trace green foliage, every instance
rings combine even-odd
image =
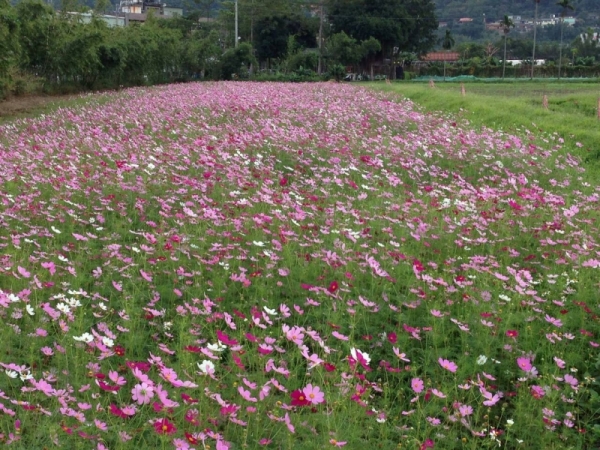
[[[594,31],[591,29],[587,29],[585,33],[575,39],[571,45],[572,49],[576,51],[577,56],[585,58],[593,58],[600,59],[600,46],[597,40],[594,39]]]
[[[432,0],[407,0],[400,2],[385,0],[329,0],[328,4],[332,27],[334,32],[338,33],[343,31],[356,40],[363,41],[373,37],[379,41],[384,55],[391,55],[394,47],[398,47],[401,51],[424,52],[432,48],[435,42],[435,32],[439,26],[435,13],[435,6]]]
[[[335,64],[330,67],[329,71],[329,75],[334,79],[339,82],[343,79],[346,73],[346,71],[344,66],[340,64]]]
[[[455,44],[455,41],[449,29],[446,29],[444,37],[441,42],[442,48],[446,50],[450,50]]]
[[[318,63],[318,56],[316,52],[310,51],[302,51],[296,53],[288,58],[286,65],[288,71],[295,72],[302,68],[307,70],[316,71]]]
[[[316,47],[316,32],[314,23],[298,16],[278,15],[280,16],[269,16],[258,19],[254,27],[254,36],[257,60],[264,61],[274,59],[281,59],[289,55],[289,40],[292,36],[294,44],[301,48],[312,48]]]
[[[18,61],[20,50],[20,46],[18,40],[19,25],[17,16],[12,8],[10,8],[7,0],[0,0],[0,80],[8,78],[10,68]],[[0,87],[0,97],[2,94],[2,90]]]
[[[223,55],[221,61],[221,78],[225,80],[244,78],[248,78],[248,67],[252,64],[257,64],[256,58],[252,54],[252,47],[246,43],[242,43],[236,48],[226,51]]]

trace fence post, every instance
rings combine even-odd
[[[461,83],[461,95],[464,96],[466,95],[466,91],[465,88],[464,83]]]
[[[432,78],[431,78],[429,82],[429,87],[434,88],[435,86],[435,84]]]
[[[544,94],[543,99],[543,108],[547,110],[548,108],[548,98],[546,94]]]

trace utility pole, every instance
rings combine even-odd
[[[318,45],[319,52],[318,63],[318,69],[317,71],[320,76],[322,73],[323,65],[322,56],[323,34],[323,26],[324,20],[323,13],[323,0],[321,0],[320,5],[320,20],[318,40],[319,40]]]
[[[234,37],[235,41],[234,45],[237,49],[239,40],[238,37],[238,0],[235,0],[235,35]]]

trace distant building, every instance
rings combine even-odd
[[[507,59],[506,61],[508,65],[515,66],[526,64],[530,65],[530,61],[526,60]],[[542,59],[536,59],[535,61],[535,65],[537,66],[541,66],[545,64],[546,60]]]
[[[463,24],[466,23],[470,23],[474,21],[474,19],[472,18],[464,17],[466,18],[461,18],[459,19],[459,23]]]
[[[183,14],[183,8],[169,7],[167,4],[161,3],[157,0],[121,0],[119,6],[119,12],[126,16],[131,15],[130,20],[145,21],[148,13],[152,12],[157,17],[170,18],[184,15]]]
[[[116,15],[94,14],[91,12],[82,13],[78,12],[68,12],[69,15],[78,19],[82,23],[88,24],[91,23],[94,16],[98,19],[105,22],[109,27],[120,27],[125,26],[125,17],[121,17]]]
[[[427,62],[457,62],[460,58],[460,54],[457,52],[430,52],[422,57],[420,61]]]

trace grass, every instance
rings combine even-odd
[[[560,449],[595,448],[600,441],[600,323],[597,298],[599,190],[569,149],[580,149],[552,132],[504,122],[497,132],[470,117],[468,124],[449,112],[434,113],[380,92],[345,84],[197,83],[126,90],[30,119],[18,119],[0,127],[0,248],[0,338],[4,344],[0,361],[0,441],[5,448],[188,449],[314,449],[370,446],[383,449]],[[390,87],[402,94],[404,84]]]
[[[598,131],[600,127],[600,121],[597,114],[600,95],[600,83],[507,81],[502,83],[465,83],[466,96],[462,96],[460,84],[451,82],[438,82],[433,89],[426,83],[369,84],[373,87],[384,92],[397,93],[418,103],[429,111],[443,111],[469,121],[472,126],[479,127],[483,126],[512,133],[522,133],[525,129],[535,133],[558,133],[565,141],[565,149],[580,157],[594,167],[594,173],[600,170],[600,149],[598,145]],[[548,109],[543,109],[543,95],[548,98]],[[581,143],[582,147],[576,146],[577,142]]]

